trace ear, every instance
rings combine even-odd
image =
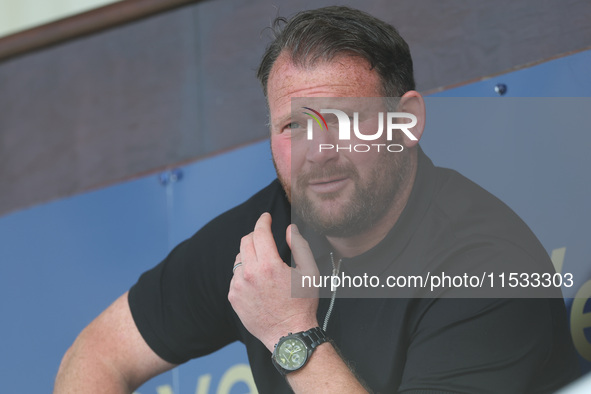
[[[418,140],[412,140],[406,136],[404,136],[404,143],[406,147],[410,148],[417,145],[423,134],[425,123],[426,112],[424,100],[421,94],[416,91],[412,90],[405,93],[401,98],[397,109],[401,112],[406,112],[412,114],[417,117],[417,122],[415,126],[408,129]]]

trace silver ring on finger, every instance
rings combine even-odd
[[[233,274],[237,268],[243,265],[243,263],[241,262],[236,263],[233,267]]]

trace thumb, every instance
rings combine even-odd
[[[312,252],[307,241],[303,237],[295,224],[291,224],[287,229],[286,240],[292,252],[292,258],[296,265],[296,269],[300,274],[313,275],[318,275],[318,269]]]

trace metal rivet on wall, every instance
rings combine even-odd
[[[507,91],[507,85],[503,84],[504,83],[500,83],[495,85],[494,89],[497,94],[501,96],[505,95]]]
[[[173,170],[163,172],[158,175],[158,179],[159,183],[163,186],[177,182],[181,180],[183,176],[183,173],[181,169],[171,169]]]

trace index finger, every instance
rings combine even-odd
[[[281,260],[273,235],[271,227],[272,219],[270,214],[265,212],[261,216],[257,221],[253,233],[253,242],[257,257],[262,256],[269,258]]]

